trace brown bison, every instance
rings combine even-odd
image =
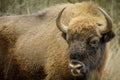
[[[114,32],[112,30],[112,21],[109,15],[101,8],[95,4],[94,3],[86,2],[81,2],[83,3],[57,5],[46,9],[42,11],[37,14],[29,15],[30,16],[25,15],[21,16],[13,16],[1,17],[0,20],[0,80],[100,80],[106,62],[107,56],[106,48],[106,43],[111,40],[114,36]]]

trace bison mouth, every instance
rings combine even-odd
[[[74,75],[74,79],[77,80],[88,80],[89,77],[89,73],[84,73],[78,69],[71,69],[71,73],[73,77]]]
[[[76,69],[71,69],[71,73],[72,75],[77,77],[78,76],[82,77],[83,75],[80,70]]]

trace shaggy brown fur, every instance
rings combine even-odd
[[[78,28],[82,28],[83,25],[87,26],[86,22],[83,21],[89,20],[87,21],[91,23],[88,25],[97,25],[94,23],[100,23],[104,25],[106,25],[106,21],[103,15],[97,10],[96,5],[89,3],[78,3],[74,4],[67,4],[57,5],[46,9],[42,11],[37,14],[35,14],[28,16],[9,16],[1,17],[0,20],[0,71],[0,79],[5,80],[56,80],[73,80],[74,78],[68,68],[69,55],[68,54],[68,45],[66,41],[62,38],[61,33],[57,28],[55,22],[55,20],[60,10],[66,7],[66,8],[63,14],[62,21],[63,23],[67,25],[74,30],[79,30]],[[98,70],[94,71],[89,80],[99,80],[104,69],[104,67],[106,60],[106,53],[105,53],[101,68]],[[82,18],[81,17],[81,16],[86,16]],[[82,26],[78,27],[78,25]]]

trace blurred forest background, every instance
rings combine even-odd
[[[66,3],[72,3],[86,1],[92,1],[98,4],[106,10],[111,16],[113,20],[114,26],[113,28],[116,34],[116,36],[110,43],[109,49],[110,47],[109,55],[110,53],[108,61],[106,68],[106,71],[104,75],[103,80],[120,80],[120,20],[119,22],[120,16],[120,0],[0,0],[0,16],[17,15],[25,14],[29,15],[33,13],[35,13],[41,10],[42,9],[43,9],[50,6],[54,6],[55,4]]]

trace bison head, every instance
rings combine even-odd
[[[67,42],[69,46],[69,63],[68,65],[70,69],[73,76],[80,76],[80,77],[89,75],[91,71],[98,69],[100,69],[101,65],[102,65],[105,52],[105,46],[106,42],[110,41],[114,36],[114,32],[112,30],[112,21],[110,17],[103,9],[99,8],[98,9],[98,10],[104,17],[106,24],[107,25],[101,24],[96,22],[94,18],[87,16],[80,16],[76,17],[70,21],[69,26],[65,26],[61,21],[61,16],[65,8],[59,13],[59,14],[56,20],[56,24],[59,30],[63,32],[63,36],[64,38]]]

